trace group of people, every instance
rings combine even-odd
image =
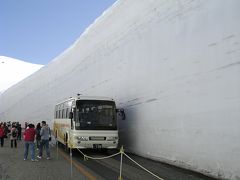
[[[30,149],[31,155],[31,161],[38,161],[35,157],[35,143],[36,141],[37,150],[39,150],[38,153],[37,157],[41,160],[43,154],[43,150],[45,147],[46,153],[46,159],[50,159],[49,141],[51,138],[51,131],[47,124],[46,125],[46,121],[41,121],[43,122],[37,124],[36,129],[34,124],[29,124],[25,123],[25,130],[23,134],[24,142],[24,160],[27,160],[29,152],[29,148]],[[0,123],[0,135],[1,147],[5,146],[4,145],[4,139],[9,137],[10,135],[11,144],[11,148],[13,148],[13,144],[16,149],[17,147],[17,139],[21,140],[22,129],[19,129],[19,122],[18,124],[12,123],[9,127],[9,124],[5,123]]]
[[[24,135],[24,160],[27,160],[29,150],[30,148],[31,156],[31,160],[33,161],[37,161],[37,159],[35,159],[35,142],[36,140],[37,148],[39,151],[38,156],[36,156],[40,159],[42,158],[43,152],[43,148],[45,148],[47,157],[46,159],[50,159],[49,141],[51,137],[51,131],[47,124],[46,125],[46,121],[42,121],[42,127],[38,122],[36,129],[34,125],[35,124],[29,124],[24,132],[23,137]]]
[[[13,145],[16,149],[17,147],[17,140],[21,140],[21,136],[22,132],[21,124],[13,122],[12,124],[8,122],[9,123],[3,122],[5,123],[0,123],[0,140],[1,142],[0,143],[2,148],[4,145],[4,139],[10,137],[11,143],[11,148],[13,148]]]

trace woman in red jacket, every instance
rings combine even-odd
[[[5,130],[3,123],[0,127],[0,136],[1,146],[2,148],[4,144]]]
[[[31,160],[34,161],[38,161],[35,158],[35,144],[34,142],[36,134],[35,126],[33,124],[29,124],[27,129],[25,130],[24,135],[24,160],[27,160],[28,152],[29,147],[30,147],[31,155]]]

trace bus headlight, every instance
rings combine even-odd
[[[77,140],[84,141],[88,141],[90,139],[88,137],[84,136],[79,136],[81,137],[76,137]]]
[[[107,141],[114,141],[118,140],[118,137],[114,137],[116,136],[112,137],[107,137]]]

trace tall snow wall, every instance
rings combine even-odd
[[[127,120],[119,122],[119,126],[121,142],[127,150],[146,157],[197,171],[217,178],[240,180],[240,174],[240,36],[240,0],[208,0],[120,0],[98,18],[72,46],[46,66],[33,75],[6,91],[0,98],[0,119],[5,121],[36,122],[46,120],[51,123],[53,116],[54,103],[76,94],[109,96],[114,98],[119,106],[125,109]]]

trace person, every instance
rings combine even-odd
[[[29,128],[28,127],[28,123],[26,121],[25,123],[25,129]]]
[[[17,139],[21,141],[22,137],[22,129],[21,124],[18,124],[17,128],[18,132],[18,134]]]
[[[40,136],[41,126],[39,122],[36,127],[36,139],[37,149],[38,151],[40,147],[41,135]]]
[[[46,150],[47,160],[51,159],[50,158],[49,142],[49,138],[51,135],[50,130],[51,129],[47,126],[46,121],[42,121],[42,127],[40,133],[41,137],[41,141],[40,145],[39,154],[37,157],[40,159],[42,158],[43,152],[43,148],[44,146]]]
[[[33,124],[29,124],[28,127],[30,128],[27,128],[24,132],[24,161],[27,160],[28,155],[28,151],[30,147],[31,155],[31,161],[38,161],[35,158],[35,146],[34,142],[36,134],[35,126]]]
[[[6,123],[4,123],[4,135],[5,133],[4,137],[7,138],[8,138],[8,134],[10,133],[9,129]]]
[[[5,129],[3,124],[1,124],[0,131],[0,135],[1,147],[3,147],[4,143],[5,133]]]
[[[12,149],[13,147],[13,142],[16,149],[17,147],[17,138],[18,132],[14,124],[13,123],[10,133],[11,147]]]

